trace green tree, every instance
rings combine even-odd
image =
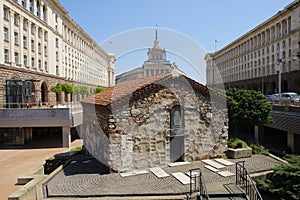
[[[72,101],[72,94],[74,91],[74,87],[68,84],[63,84],[61,85],[62,89],[62,90],[66,95],[71,94],[71,103]]]
[[[98,93],[101,92],[105,90],[105,88],[98,87],[94,89],[94,93]]]
[[[83,95],[84,95],[88,93],[88,87],[84,86],[80,86],[80,94]]]
[[[263,191],[267,191],[275,195],[278,199],[295,200],[299,200],[300,198],[300,156],[292,155],[290,155],[285,158],[288,162],[288,164],[281,164],[275,167],[274,169],[274,173],[273,173],[265,180],[258,180],[258,188]]]
[[[60,85],[55,85],[57,86],[53,86],[51,87],[51,91],[55,93],[56,95],[56,102],[58,105],[58,95],[62,93],[62,86]]]
[[[228,103],[230,121],[235,124],[241,124],[253,126],[256,125],[264,125],[264,124],[268,125],[272,123],[272,117],[270,116],[270,112],[272,108],[270,104],[268,104],[266,98],[259,92],[252,90],[248,90],[232,88],[232,89],[227,90],[226,94],[231,101]]]

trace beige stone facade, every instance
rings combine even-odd
[[[125,81],[137,79],[151,76],[166,73],[173,72],[171,71],[175,70],[179,71],[178,66],[174,63],[170,63],[169,59],[167,61],[166,51],[165,49],[160,47],[160,44],[158,38],[158,33],[156,29],[155,39],[153,43],[153,47],[148,49],[147,56],[148,54],[148,58],[141,67],[139,67],[116,76],[116,83],[120,83]]]
[[[260,89],[265,93],[271,93],[278,92],[278,71],[282,72],[282,91],[286,91],[293,90],[299,92],[299,88],[294,83],[294,77],[291,77],[292,74],[300,74],[300,0],[295,0],[273,16],[267,20],[232,42],[223,48],[211,54],[207,54],[205,58],[206,62],[206,77],[207,85],[212,86],[219,86],[223,84],[227,87],[241,87],[255,89]]]
[[[228,123],[227,112],[224,107],[226,104],[226,99],[221,95],[209,90],[204,86],[182,75],[174,76],[167,74],[162,74],[151,77],[131,81],[123,82],[114,86],[114,87],[83,100],[82,103],[84,111],[84,132],[83,139],[85,148],[96,158],[109,166],[114,170],[119,171],[125,171],[163,165],[171,162],[182,161],[192,161],[211,156],[221,156],[226,148]]]
[[[49,89],[59,83],[68,83],[72,85],[82,85],[86,86],[91,90],[97,86],[104,87],[108,87],[114,85],[114,56],[107,53],[72,19],[69,17],[68,13],[57,0],[0,0],[0,22],[1,26],[0,33],[0,44],[1,48],[0,55],[0,61],[1,87],[5,84],[5,80],[14,78],[23,79],[31,78],[40,80],[40,82],[33,82],[37,95],[33,98],[38,99],[40,89],[49,95],[42,100],[47,101],[52,101],[53,99]],[[5,91],[3,87],[0,91],[0,98],[5,97]],[[2,98],[0,102],[6,102]]]

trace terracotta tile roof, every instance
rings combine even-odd
[[[161,74],[144,78],[140,79],[132,80],[123,82],[115,85],[103,91],[92,96],[86,98],[81,101],[83,103],[96,104],[94,105],[106,106],[110,104],[115,101],[116,101],[133,93],[138,90],[143,88],[149,85],[157,82],[171,75],[170,73],[164,73],[166,74]]]
[[[144,78],[133,80],[122,82],[111,87],[102,92],[96,94],[92,96],[86,98],[81,101],[82,103],[93,104],[101,106],[107,106],[116,101],[133,94],[133,93],[150,85],[154,83],[158,83],[162,81],[172,77],[174,74],[170,73],[164,73],[166,74],[161,74]],[[176,77],[182,77],[189,82],[194,89],[195,90],[201,91],[202,94],[208,96],[212,95],[217,96],[217,97],[222,99],[226,98],[225,96],[195,81],[180,73],[175,76]]]

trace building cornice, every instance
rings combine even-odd
[[[279,11],[274,15],[262,23],[257,26],[238,38],[221,49],[213,53],[211,53],[209,54],[213,57],[220,55],[218,54],[221,54],[227,50],[229,50],[238,43],[240,43],[244,40],[247,40],[249,36],[255,33],[255,32],[259,32],[260,30],[265,28],[267,26],[275,22],[279,19],[282,19],[283,16],[285,16],[300,6],[300,0],[297,0],[293,2],[286,6],[285,6],[283,10]]]

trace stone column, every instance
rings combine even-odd
[[[32,50],[31,45],[32,47],[31,42],[31,30],[32,32],[31,28],[31,24],[32,25],[30,21],[28,19],[28,25],[27,34],[27,38],[28,44],[27,42],[28,49],[27,53],[28,51],[27,62],[28,68],[32,68],[31,63],[32,54],[31,56],[32,53]]]
[[[35,44],[34,42],[35,46],[34,45],[35,53],[35,61],[34,59],[35,63],[35,67],[36,71],[39,71],[38,60],[39,60],[38,45],[38,40],[39,42],[38,38],[38,34],[39,28],[36,24],[35,29],[35,33],[34,37],[36,38],[34,38]]]
[[[63,147],[70,147],[71,141],[70,127],[69,126],[66,126],[62,127],[62,143]]]
[[[23,16],[20,16],[19,36],[20,39],[19,42],[20,40],[19,45],[20,49],[19,60],[20,67],[23,66],[24,60],[23,62],[24,58],[24,49],[23,34],[23,18],[24,20]]]
[[[41,30],[41,71],[45,71],[46,70],[45,67],[45,59],[44,59],[45,57],[44,44],[45,46],[44,41],[44,30]]]
[[[291,149],[293,153],[295,149],[294,142],[294,133],[288,132],[287,135],[287,144],[290,149],[291,147]]]
[[[4,15],[3,8],[3,0],[0,0],[0,12],[1,10],[0,15],[0,24],[2,24],[2,27],[1,28],[3,29],[4,20],[4,16],[2,15]],[[0,55],[0,63],[4,63],[4,55],[3,52],[2,54],[3,50],[2,48]],[[4,40],[4,34],[0,34],[0,41],[3,42]]]
[[[10,10],[10,23],[9,32],[10,30],[9,38],[10,42],[9,57],[9,61],[12,63],[14,63],[14,44],[15,46],[14,39],[14,13],[15,15],[14,11]]]
[[[25,143],[31,142],[32,140],[32,128],[30,127],[25,127],[27,128],[22,128],[24,129],[24,133]]]

